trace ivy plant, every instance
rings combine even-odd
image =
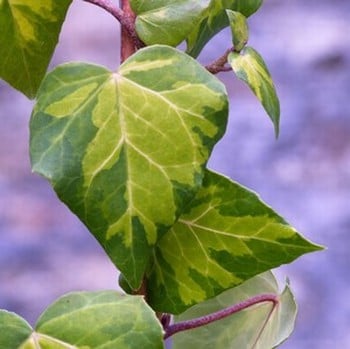
[[[199,1],[181,0],[121,0],[119,5],[110,0],[84,0],[109,12],[121,24],[121,64],[114,72],[96,64],[71,62],[58,66],[48,73],[47,69],[72,0],[1,0],[0,8],[0,76],[15,88],[36,101],[30,120],[30,154],[33,171],[45,177],[51,184],[57,195],[86,226],[120,272],[119,284],[126,294],[116,291],[82,292],[65,295],[47,308],[33,328],[17,314],[0,310],[0,347],[8,349],[55,348],[164,348],[166,339],[173,336],[173,348],[275,348],[292,333],[296,312],[296,304],[288,282],[281,294],[270,270],[322,247],[307,240],[249,189],[207,168],[206,164],[215,145],[225,133],[229,109],[228,96],[224,85],[215,75],[220,72],[227,72],[244,81],[260,101],[271,121],[278,137],[280,112],[278,97],[268,69],[259,52],[247,45],[249,34],[247,19],[261,7],[262,0]],[[224,27],[231,27],[232,42],[227,42],[227,50],[211,64],[203,67],[196,58],[205,45]],[[184,41],[186,45],[184,52],[176,47]]]

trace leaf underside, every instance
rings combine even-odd
[[[122,64],[118,72],[112,73],[102,67],[80,63],[67,64],[57,68],[47,76],[38,93],[38,101],[32,114],[30,149],[33,170],[49,179],[60,198],[88,227],[133,288],[139,287],[154,244],[173,224],[185,206],[201,185],[205,165],[213,146],[224,133],[227,120],[227,98],[224,86],[192,58],[172,48],[165,46],[153,46],[139,51]]]
[[[279,299],[279,305],[273,309],[272,303],[261,303],[223,319],[197,329],[176,334],[173,338],[173,349],[220,349],[224,348],[267,349],[275,348],[288,338],[293,331],[297,310],[296,304],[292,292],[287,284]],[[175,322],[178,322],[191,319],[211,313],[248,299],[258,294],[279,294],[278,287],[275,279],[271,273],[267,272],[256,277],[233,289],[227,291],[212,299],[197,305],[175,318]]]
[[[164,235],[155,248],[153,263],[149,273],[148,292],[148,300],[152,307],[158,311],[179,314],[191,306],[215,296],[228,289],[236,286],[256,275],[285,263],[288,263],[305,253],[318,250],[321,248],[307,241],[270,208],[259,199],[256,194],[220,175],[207,171],[204,179],[203,186],[198,192],[187,211],[181,215],[179,219],[169,232]]]
[[[1,0],[0,5],[0,77],[32,99],[35,95],[44,76],[58,40],[59,34],[69,6],[72,0],[59,0],[61,1],[49,0],[42,1],[34,0]]]

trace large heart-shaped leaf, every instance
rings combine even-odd
[[[98,292],[81,292],[69,294],[61,298],[53,304],[42,314],[35,327],[35,332],[17,315],[0,311],[0,343],[2,349],[76,349],[80,348],[107,349],[136,349],[140,348],[155,349],[163,349],[163,330],[152,309],[147,305],[142,297],[121,295],[114,291],[102,291]]]
[[[273,81],[266,65],[262,57],[257,51],[250,47],[245,47],[244,50],[239,53],[235,52],[230,53],[228,57],[228,61],[237,77],[248,84],[248,85],[259,100],[272,121],[274,125],[276,137],[278,136],[279,132],[280,106],[279,102]]]
[[[289,263],[299,256],[308,252],[319,250],[319,246],[312,244],[301,236],[269,207],[260,200],[256,194],[220,175],[207,171],[202,187],[198,192],[187,212],[183,213],[175,225],[164,236],[158,243],[155,250],[153,265],[149,274],[148,293],[148,299],[153,308],[160,311],[178,314],[193,305],[215,296],[222,292],[239,284],[260,273],[285,263]]]
[[[277,306],[273,307],[273,303],[262,303],[255,306],[203,327],[188,331],[179,333],[174,336],[174,344],[173,349],[220,349],[224,348],[267,349],[275,348],[288,338],[293,330],[297,311],[297,309],[295,301],[288,284],[280,296]],[[178,322],[202,316],[225,308],[253,297],[258,294],[279,294],[277,283],[271,272],[269,272],[258,276],[233,289],[227,291],[212,299],[197,305],[191,308],[179,316],[174,319]]]
[[[54,0],[1,0],[0,5],[0,76],[14,87],[30,97],[34,97],[43,78],[58,40],[58,37],[68,8],[72,0],[62,0],[58,1]]]
[[[207,42],[217,33],[230,24],[225,10],[227,9],[239,12],[248,17],[258,10],[262,4],[263,0],[212,0],[210,6],[202,17],[202,18],[187,38],[187,51],[192,57],[197,57]]]
[[[201,18],[202,13],[210,5],[210,0],[199,0],[195,1],[191,0],[159,0],[153,1],[131,0],[130,3],[134,11],[137,15],[136,22],[136,30],[141,40],[148,45],[159,44],[165,44],[175,46],[182,42],[194,28],[196,24]]]
[[[123,273],[132,287],[137,288],[140,284],[152,248],[161,234],[170,227],[201,185],[204,166],[214,145],[224,132],[227,119],[227,98],[224,86],[192,58],[172,48],[164,46],[153,46],[139,51],[125,62],[115,74],[102,67],[79,63],[60,66],[48,75],[38,93],[38,101],[33,112],[31,123],[31,155],[33,170],[49,179],[60,197],[82,220],[106,250],[112,260]]]

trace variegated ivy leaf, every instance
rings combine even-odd
[[[264,61],[260,54],[257,51],[250,47],[245,47],[240,53],[234,52],[230,53],[228,57],[228,61],[237,77],[248,85],[259,100],[272,121],[274,126],[276,137],[278,137],[279,131],[280,109],[279,101],[272,78]]]
[[[203,48],[210,39],[225,27],[229,26],[229,21],[225,10],[227,9],[241,13],[246,17],[248,17],[257,11],[262,4],[263,0],[212,0],[210,5],[202,18],[187,38],[187,53],[194,57],[197,57]]]
[[[247,21],[245,16],[238,12],[229,10],[226,10],[227,15],[229,19],[232,35],[232,40],[234,47],[234,51],[236,52],[240,52],[246,44],[248,40],[249,36],[249,33]]]
[[[201,184],[205,165],[213,146],[223,134],[226,125],[228,108],[227,97],[223,84],[189,56],[168,46],[153,46],[141,50],[124,62],[117,73],[113,73],[102,67],[80,63],[62,65],[48,75],[41,86],[31,120],[31,142],[30,147],[33,170],[49,179],[60,198],[83,221],[98,240],[133,288],[138,288],[147,265],[152,247],[163,233],[172,225]]]
[[[54,50],[57,43],[59,34],[68,8],[72,0],[0,0],[0,76],[15,88],[19,90],[29,97],[33,99],[44,76]]]
[[[256,194],[220,175],[207,171],[204,179],[203,186],[198,192],[187,211],[182,214],[176,224],[164,236],[157,244],[154,254],[154,260],[148,276],[148,300],[152,307],[158,311],[179,314],[191,306],[213,297],[226,290],[236,286],[256,275],[285,263],[289,263],[298,257],[306,253],[318,250],[321,248],[306,240],[300,235],[269,207],[260,200]]]
[[[140,348],[163,349],[163,334],[162,328],[153,311],[140,296],[133,296],[121,295],[113,291],[101,291],[99,292],[82,292],[72,293],[62,297],[54,303],[42,314],[37,323],[34,330],[22,319],[14,314],[0,311],[0,347],[6,349],[81,349],[85,348],[102,349],[136,349]]]
[[[234,314],[224,319],[194,330],[182,332],[177,334],[173,337],[173,349],[220,349],[224,348],[267,349],[275,348],[288,338],[293,330],[297,311],[297,307],[289,285],[286,285],[285,289],[279,297],[279,303],[274,308],[272,303],[261,303]],[[250,279],[236,288],[226,291],[212,299],[194,306],[175,318],[175,322],[178,322],[191,319],[217,311],[246,300],[259,294],[279,294],[278,285],[271,271]]]
[[[203,12],[210,4],[210,0],[159,0],[153,1],[131,0],[130,3],[134,11],[137,15],[136,22],[136,30],[141,40],[148,45],[159,44],[163,44],[175,46],[182,42],[194,28],[200,19]]]

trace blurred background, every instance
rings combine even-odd
[[[278,269],[276,273],[281,282],[288,275],[299,305],[299,314],[294,335],[281,347],[285,349],[339,349],[350,348],[350,302],[348,297],[350,282],[350,213],[350,0],[266,0],[261,11],[250,18],[250,44],[263,55],[275,82],[281,102],[281,133],[278,142],[274,138],[272,124],[248,88],[228,73],[218,75],[226,85],[231,98],[231,114],[227,133],[215,149],[209,164],[211,168],[225,174],[258,192],[265,201],[308,238],[327,247],[325,251],[304,256],[292,264]],[[65,292],[80,290],[115,288],[117,284],[117,272],[94,239],[80,222],[58,201],[47,181],[31,173],[28,152],[28,123],[33,103],[1,81],[0,84],[0,307],[17,312],[33,323],[48,304]],[[71,7],[51,66],[73,60],[89,61],[115,69],[118,65],[118,25],[114,18],[100,9],[84,2],[76,0]],[[200,58],[203,63],[209,63],[223,53],[230,45],[230,32],[226,29],[204,51]]]

